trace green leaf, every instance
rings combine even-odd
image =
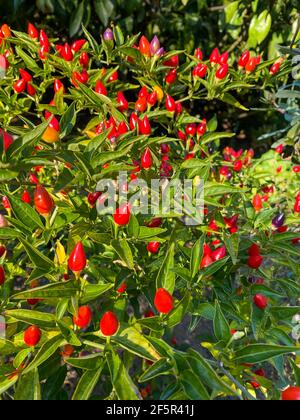
[[[57,350],[63,343],[64,341],[63,337],[61,335],[57,335],[51,339],[46,342],[40,349],[32,362],[25,368],[24,373],[25,375],[33,370],[34,370],[48,360]]]
[[[38,63],[26,53],[18,46],[16,46],[16,50],[18,57],[19,57],[24,61],[26,68],[36,73],[41,71],[40,67],[36,64]]]
[[[157,289],[159,288],[163,288],[167,290],[170,294],[173,294],[175,287],[175,274],[173,270],[174,268],[174,259],[175,245],[173,242],[169,247],[156,279],[156,285]]]
[[[18,237],[22,234],[14,229],[10,228],[1,228],[0,231],[0,239],[2,240],[6,240],[18,238]]]
[[[220,378],[216,372],[216,371],[199,353],[192,349],[189,350],[190,356],[188,356],[188,361],[190,365],[192,370],[201,380],[208,388],[214,391],[225,393],[225,395],[234,395],[234,392],[227,383]]]
[[[21,350],[15,357],[13,362],[13,366],[17,369],[19,368],[24,361],[30,354],[32,350],[29,346],[28,348]]]
[[[220,95],[219,99],[224,102],[229,104],[235,107],[245,111],[249,111],[249,109],[245,107],[234,97],[230,94],[228,93],[224,93]]]
[[[203,277],[207,277],[211,276],[217,272],[223,267],[226,265],[229,260],[229,257],[227,257],[213,263],[206,268],[201,269],[199,278],[202,279]]]
[[[111,377],[111,381],[114,389],[119,400],[141,400],[141,397],[137,388],[133,382],[126,369],[124,365],[117,354],[111,349],[106,353],[106,357]]]
[[[14,170],[6,169],[0,169],[0,182],[9,181],[13,180],[15,178],[19,175],[19,172]]]
[[[110,0],[94,0],[94,4],[95,10],[99,18],[104,26],[107,26],[114,10],[114,5],[112,1]]]
[[[41,400],[41,392],[39,378],[38,369],[34,369],[28,373],[22,375],[19,381],[16,391],[15,396],[15,400],[28,401],[28,400],[35,401]]]
[[[46,383],[43,385],[42,392],[42,399],[47,401],[52,400],[57,400],[57,397],[59,393],[63,387],[68,373],[66,365],[60,367],[58,371],[55,371],[55,373],[51,375],[49,372]]]
[[[201,145],[211,143],[214,141],[215,141],[226,138],[231,138],[237,135],[235,133],[225,132],[215,132],[213,133],[208,133],[204,135],[201,139]]]
[[[16,218],[27,226],[32,230],[38,227],[44,230],[44,226],[39,216],[36,212],[29,204],[25,203],[21,200],[9,194],[8,197],[13,211]]]
[[[69,282],[65,282],[52,284],[33,289],[18,293],[12,296],[13,300],[41,299],[60,298],[71,297],[75,295],[78,290],[78,285],[71,281]]]
[[[142,358],[152,361],[155,361],[160,358],[160,356],[149,342],[146,337],[142,334],[134,327],[129,327],[122,331],[117,335],[112,337],[112,341],[118,344],[123,348],[132,353],[137,355]]]
[[[235,357],[235,361],[242,363],[258,363],[263,362],[272,358],[286,354],[296,352],[294,353],[300,354],[300,348],[295,346],[285,346],[265,344],[253,344],[242,348],[236,352]]]
[[[50,121],[49,119],[33,129],[29,129],[27,133],[23,136],[20,138],[16,139],[12,145],[10,147],[7,152],[8,158],[14,157],[18,155],[23,149],[29,146],[33,146],[41,137],[45,131]]]
[[[262,12],[261,12],[259,16],[255,15],[252,19],[250,23],[249,30],[249,38],[248,42],[250,47],[254,47],[255,48],[257,44],[260,44],[265,40],[269,33],[271,28],[272,23],[272,19],[271,15],[268,11],[267,9]]]
[[[300,387],[300,369],[294,361],[293,359],[290,359],[290,363],[293,369],[295,378],[296,386]]]
[[[55,317],[54,315],[42,312],[35,311],[33,310],[18,309],[14,310],[9,310],[5,312],[5,315],[9,317],[13,318],[19,321],[26,323],[30,325],[37,325],[41,327],[42,328],[55,328],[56,326],[56,322]]]
[[[183,387],[186,394],[190,400],[210,400],[210,397],[206,389],[201,381],[198,376],[197,376],[190,370],[186,370],[180,373],[180,381]]]
[[[100,354],[92,354],[87,356],[75,358],[69,358],[65,359],[66,363],[76,368],[84,370],[90,370],[94,371],[99,369],[103,364],[103,356]]]
[[[218,340],[219,341],[223,341],[227,342],[230,338],[230,328],[228,323],[221,309],[220,305],[218,301],[216,301],[215,306],[215,314],[213,322],[214,332],[215,335]]]
[[[88,284],[84,289],[80,302],[83,304],[85,304],[89,302],[97,299],[105,293],[113,288],[114,288],[114,284]]]
[[[190,292],[186,292],[186,293],[182,300],[178,303],[174,309],[170,314],[167,322],[168,328],[172,328],[181,323],[189,307],[191,296],[190,297]]]
[[[191,278],[194,278],[199,271],[199,268],[202,260],[203,254],[203,249],[205,241],[205,235],[202,235],[200,239],[196,241],[196,242],[192,250],[191,260],[190,265]]]
[[[113,240],[111,244],[114,249],[122,261],[130,270],[134,270],[134,262],[133,255],[131,249],[127,240],[123,239],[119,240]]]
[[[76,109],[76,102],[74,101],[68,108],[62,117],[60,121],[61,129],[61,136],[62,138],[69,134],[72,130],[76,124],[76,116],[77,118]]]
[[[119,46],[123,45],[125,40],[124,35],[119,25],[117,25],[113,28],[114,36],[114,37],[116,41],[117,46]]]
[[[69,33],[70,31],[70,37],[72,37],[77,34],[77,33],[79,30],[80,29],[83,18],[85,5],[85,1],[82,1],[71,17],[70,22],[70,28]]]
[[[36,268],[37,267],[41,268],[45,271],[52,271],[55,267],[54,263],[47,257],[31,245],[29,242],[22,238],[19,238],[19,240],[22,244],[28,256]]]
[[[140,383],[147,382],[154,379],[154,378],[166,375],[170,375],[174,374],[172,371],[173,367],[172,365],[167,359],[163,358],[164,359],[161,359],[156,362],[151,366],[140,376],[139,381]]]
[[[142,226],[140,226],[139,233],[139,239],[148,239],[159,236],[167,231],[167,229],[157,228],[150,228]]]
[[[128,225],[127,230],[130,237],[137,238],[139,235],[140,228],[139,223],[135,215],[131,215],[129,224]]]
[[[86,371],[81,377],[79,382],[73,395],[72,400],[80,400],[87,401],[90,397],[92,393],[100,378],[105,363],[103,360],[100,368],[96,370],[90,371]]]
[[[6,377],[4,377],[0,378],[0,395],[1,395],[15,385],[18,380],[18,377],[16,376],[7,380]]]
[[[233,265],[236,265],[238,261],[239,243],[239,241],[240,239],[238,234],[234,234],[232,235],[225,235],[224,238],[224,242],[226,246],[226,248],[229,253],[232,260]]]
[[[5,356],[14,353],[16,353],[18,350],[14,345],[13,343],[7,340],[0,338],[0,352],[1,356]]]

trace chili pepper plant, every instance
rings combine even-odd
[[[299,223],[300,219],[299,158],[290,143],[281,142],[261,156],[237,146],[234,133],[227,130],[211,109],[219,102],[232,111],[248,113],[242,98],[254,91],[258,103],[288,80],[292,64],[285,54],[266,62],[259,51],[220,51],[217,46],[207,57],[199,47],[192,55],[183,50],[170,51],[156,38],[149,40],[144,35],[126,36],[118,26],[109,29],[97,40],[83,27],[83,37],[71,43],[49,38],[46,32],[30,24],[26,33],[15,31],[6,25],[1,26],[0,47],[0,182],[2,201],[0,220],[0,303],[1,325],[0,354],[0,395],[3,400],[106,399],[209,400],[223,398],[244,399],[300,399],[299,346]],[[96,186],[104,178],[117,182],[124,171],[128,176],[121,189],[132,196],[132,184],[159,179],[165,184],[173,180],[190,180],[195,186],[204,181],[203,222],[189,226],[184,215],[164,212],[136,214],[131,205],[114,196],[116,207],[109,215],[98,211],[109,196]]]

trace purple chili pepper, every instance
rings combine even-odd
[[[273,218],[272,223],[274,227],[279,228],[283,226],[285,221],[285,215],[282,213],[279,214]]]
[[[107,28],[104,33],[103,35],[103,39],[107,42],[112,41],[114,39],[114,35],[112,30],[109,28]]]
[[[157,36],[154,36],[154,37],[151,42],[150,46],[151,54],[154,55],[160,48],[160,42]]]
[[[165,54],[165,51],[163,47],[159,48],[159,49],[155,54],[156,56],[160,58],[161,57]]]

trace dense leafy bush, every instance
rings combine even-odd
[[[286,82],[292,66],[285,56],[266,61],[247,51],[241,58],[214,50],[210,56],[198,49],[194,55],[183,51],[161,51],[158,39],[149,44],[145,37],[124,37],[119,27],[106,31],[100,43],[84,28],[84,42],[62,45],[49,41],[44,31],[38,32],[31,25],[30,36],[3,26],[1,43],[0,118],[2,127],[0,185],[3,202],[0,235],[1,242],[0,309],[6,323],[6,337],[1,339],[0,393],[4,399],[133,399],[146,398],[169,399],[214,399],[219,397],[280,399],[281,390],[299,383],[298,307],[299,289],[299,216],[300,210],[298,156],[289,158],[282,144],[255,160],[253,151],[223,147],[223,140],[235,137],[216,116],[207,119],[206,111],[221,101],[231,115],[238,110],[248,112],[242,101],[251,92],[275,90],[278,82]],[[98,215],[97,206],[107,196],[96,193],[97,182],[107,177],[117,181],[120,171],[129,171],[128,181],[160,179],[190,179],[195,184],[205,180],[204,224],[188,226],[181,214],[135,215],[121,203],[113,215]],[[183,326],[186,337],[196,333],[195,350],[176,340],[177,326]],[[282,398],[289,398],[292,391],[299,394],[299,387],[285,393]],[[70,389],[63,385],[73,377]]]
[[[0,6],[0,13],[3,20],[11,23],[15,29],[23,30],[27,23],[32,21],[54,38],[56,37],[68,39],[75,36],[82,36],[82,23],[97,40],[109,22],[116,22],[127,33],[143,33],[150,38],[157,34],[163,46],[170,49],[179,50],[183,48],[192,54],[196,47],[201,47],[206,55],[217,45],[223,50],[234,51],[238,49],[239,53],[250,47],[263,56],[264,60],[277,57],[276,44],[289,45],[294,37],[296,42],[299,37],[297,30],[298,16],[298,0],[255,1],[239,0],[240,1],[168,0],[153,1],[145,0],[114,0],[40,0],[35,2],[28,0],[8,0]],[[230,145],[239,149],[241,143],[244,147],[253,148],[258,154],[268,150],[271,143],[265,136],[263,142],[259,140],[261,133],[272,133],[282,128],[284,121],[282,115],[274,109],[274,91],[264,95],[264,106],[257,107],[257,91],[254,97],[250,91],[243,101],[244,105],[251,110],[251,113],[231,113],[219,102],[205,112],[209,118],[218,113],[221,122],[237,134],[237,143],[234,138]],[[254,116],[257,122],[255,126],[251,123]]]

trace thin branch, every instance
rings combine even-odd
[[[300,30],[300,14],[298,17],[296,29],[291,42],[290,47],[291,48],[293,48],[293,46],[295,42],[297,36]]]
[[[234,383],[235,385],[248,399],[252,400],[256,400],[247,390],[247,389],[240,384],[231,374],[224,369],[223,364],[224,363],[220,362],[219,361],[218,366],[224,375]]]

